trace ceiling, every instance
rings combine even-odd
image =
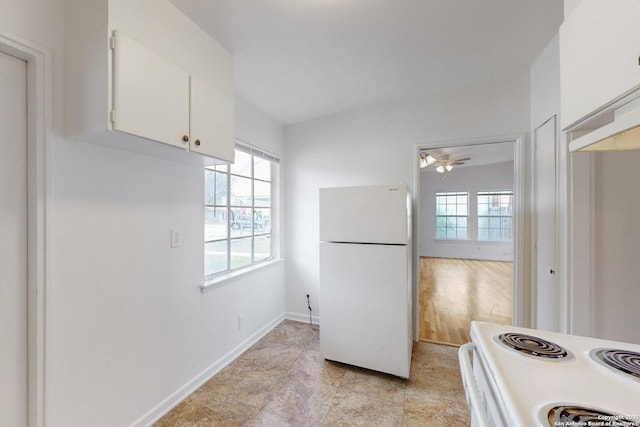
[[[236,76],[236,92],[241,97],[283,124],[291,124],[350,109],[441,91],[512,71],[528,68],[556,33],[562,20],[563,1],[559,0],[170,0],[180,9],[234,55]]]

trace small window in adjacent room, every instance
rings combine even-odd
[[[512,219],[513,191],[488,191],[486,192],[478,192],[478,241],[503,242],[512,242]]]
[[[442,193],[436,193],[436,238],[450,240],[468,240],[468,192],[444,192]]]
[[[276,157],[248,147],[237,144],[234,164],[205,167],[204,173],[205,207],[204,241],[205,263],[205,279],[212,279],[217,275],[241,269],[272,258],[272,228],[273,208],[272,203],[273,177],[278,161]]]

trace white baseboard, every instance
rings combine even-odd
[[[283,319],[288,318],[285,314],[281,314],[242,342],[226,354],[169,396],[152,409],[130,425],[130,427],[149,426],[158,420],[215,375],[217,373],[236,359],[247,350],[278,325]]]
[[[285,319],[299,322],[304,323],[309,323],[310,319],[309,318],[309,313],[305,314],[289,312],[285,312],[284,317]],[[312,316],[312,320],[314,325],[318,326],[320,323],[320,318],[317,316]]]

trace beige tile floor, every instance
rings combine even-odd
[[[338,363],[326,361],[319,355],[319,332],[307,324],[285,320],[231,364],[221,371],[156,423],[158,427],[214,426],[368,426],[467,426],[469,421],[457,361],[457,348],[425,343],[415,343],[410,378],[406,380]]]

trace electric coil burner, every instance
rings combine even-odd
[[[550,409],[548,413],[548,421],[550,426],[605,426],[628,427],[640,427],[640,425],[629,417],[623,415],[606,412],[602,410],[575,405],[559,405]]]
[[[513,350],[529,356],[554,360],[563,360],[571,357],[571,354],[565,349],[557,344],[550,342],[538,337],[520,333],[502,333],[497,338],[498,342]]]
[[[640,382],[640,353],[636,352],[623,350],[605,348],[591,350],[590,355],[593,360],[613,370],[624,374]]]

